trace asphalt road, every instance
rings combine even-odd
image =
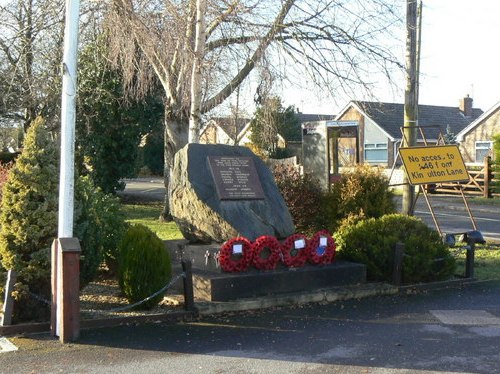
[[[123,180],[126,184],[124,191],[119,193],[136,197],[140,199],[155,200],[162,201],[165,196],[165,188],[162,179],[158,178],[143,178],[139,179],[129,179]]]
[[[468,213],[462,198],[454,196],[430,195],[429,200],[434,212],[436,220],[440,228],[443,233],[452,233],[465,232],[474,229],[473,220],[477,229],[482,232],[485,239],[500,242],[500,206],[486,203],[477,203],[467,198],[473,221]],[[432,216],[429,208],[423,196],[417,200],[415,211],[415,216],[419,217],[431,227],[436,229],[436,225]],[[398,198],[398,207],[399,205],[400,198]]]
[[[82,331],[79,343],[64,345],[45,334],[10,340],[20,348],[15,352],[0,353],[0,373],[7,373],[201,373],[421,373],[425,372],[486,373],[500,373],[500,280],[469,285],[464,288],[454,288],[395,296],[376,297],[321,305],[314,304],[290,308],[279,308],[256,312],[244,312],[206,317],[189,323],[169,324],[158,323],[140,326],[128,326]]]

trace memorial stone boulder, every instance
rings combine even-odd
[[[294,225],[287,206],[276,185],[272,174],[266,165],[246,147],[222,145],[188,144],[175,155],[170,184],[170,204],[171,214],[185,238],[191,242],[220,243],[237,236],[244,236],[251,241],[262,235],[269,235],[284,238],[294,233]]]

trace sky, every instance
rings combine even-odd
[[[500,25],[497,18],[500,13],[500,2],[496,0],[423,0],[422,25],[420,90],[419,103],[429,105],[458,106],[459,99],[467,95],[473,98],[473,106],[486,111],[500,101],[500,51],[499,47]],[[283,93],[284,105],[294,105],[305,113],[336,113],[349,103],[337,103],[315,96],[313,92],[306,93],[289,90]],[[402,103],[404,99],[403,93],[394,95],[390,89],[379,87],[377,96],[381,101]],[[399,86],[404,87],[404,80]]]

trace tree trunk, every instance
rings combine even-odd
[[[191,104],[189,124],[189,143],[198,143],[201,124],[201,111],[202,89],[202,75],[204,54],[205,36],[205,9],[206,7],[205,0],[197,0],[195,43],[194,57],[191,80]]]
[[[187,144],[188,140],[188,121],[184,119],[176,117],[168,113],[170,109],[166,109],[165,117],[164,132],[164,179],[165,191],[164,206],[160,216],[160,221],[171,221],[172,217],[170,211],[170,192],[169,187],[170,179],[170,175],[173,165],[174,157],[175,153]]]

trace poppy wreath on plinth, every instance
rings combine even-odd
[[[281,256],[280,243],[275,237],[271,236],[262,236],[257,238],[253,244],[252,243],[253,260],[252,260],[254,267],[260,270],[271,270],[275,269],[277,264],[279,261]],[[262,255],[267,249],[267,257],[262,257]]]
[[[314,236],[308,241],[307,250],[309,258],[309,262],[313,264],[328,264],[333,262],[336,252],[336,245],[334,240],[330,234],[327,230],[323,230],[314,234]]]
[[[252,260],[252,246],[249,240],[243,237],[236,237],[225,242],[219,251],[218,258],[221,269],[227,272],[241,272],[247,269]]]
[[[307,240],[305,236],[301,234],[295,234],[290,236],[282,243],[281,247],[282,259],[285,266],[290,267],[302,267],[306,262],[308,257],[307,248]]]

